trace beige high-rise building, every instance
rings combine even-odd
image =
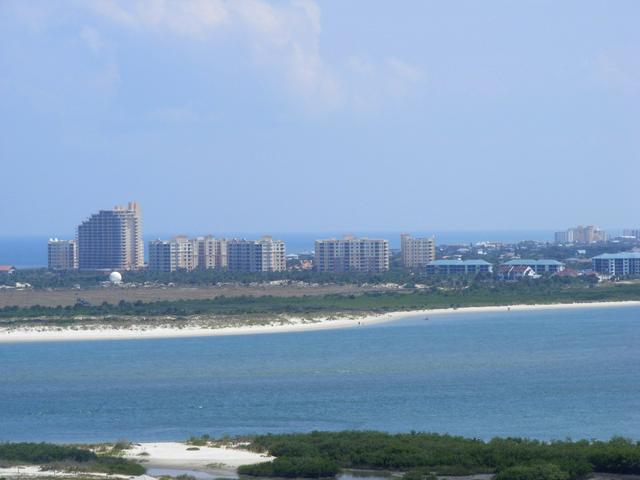
[[[413,269],[424,268],[430,262],[435,260],[436,254],[435,237],[429,237],[415,238],[408,234],[401,234],[401,253],[403,265],[406,268]]]
[[[265,236],[258,240],[252,240],[238,239],[228,240],[226,244],[227,250],[227,254],[228,270],[234,272],[274,272],[286,270],[286,250],[284,241],[280,240],[275,240],[271,237]]]
[[[78,264],[77,245],[75,240],[60,240],[56,238],[53,238],[48,240],[48,268],[52,270],[73,270],[78,268]]]
[[[194,254],[196,257],[196,268],[202,269],[223,268],[227,268],[227,241],[223,238],[216,238],[210,235],[207,236],[197,237],[192,240],[194,244]]]
[[[358,238],[347,236],[342,239],[332,239],[316,240],[315,245],[315,252],[314,269],[320,272],[381,272],[389,269],[389,247],[388,240],[380,239]]]
[[[174,254],[176,268],[191,271],[197,267],[196,246],[194,242],[189,240],[187,236],[175,236],[172,240],[174,247],[173,256]]]
[[[142,238],[141,210],[136,202],[131,202],[126,206],[117,206],[112,210],[103,210],[93,215],[78,226],[77,240],[79,268],[83,270],[98,270],[102,269],[121,270],[135,270],[144,267],[144,246]]]
[[[170,272],[181,270],[191,271],[198,269],[226,268],[227,256],[226,240],[208,236],[189,239],[185,236],[177,236],[170,240],[156,240],[149,242],[149,270],[153,271]]]
[[[605,231],[595,226],[591,225],[584,226],[580,225],[562,232],[556,232],[555,237],[555,243],[568,243],[589,244],[603,242],[607,241],[608,237]]]

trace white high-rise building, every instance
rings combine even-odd
[[[436,252],[435,237],[429,237],[415,238],[408,234],[401,234],[401,254],[404,267],[411,269],[424,268],[430,262],[435,260],[436,256]]]

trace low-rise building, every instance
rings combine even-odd
[[[493,265],[485,260],[468,260],[454,259],[450,260],[444,259],[430,262],[426,267],[426,273],[430,275],[474,275],[482,273],[493,273]]]
[[[623,236],[635,238],[636,240],[640,240],[640,229],[625,229],[623,232]]]
[[[514,259],[502,264],[509,266],[523,266],[530,267],[537,275],[551,274],[559,272],[564,270],[565,264],[556,260],[550,259],[542,259],[538,260],[528,259]]]
[[[623,253],[607,254],[603,254],[592,258],[592,262],[593,270],[599,274],[611,276],[636,276],[640,275],[640,252],[621,252]]]
[[[499,271],[498,275],[501,280],[519,280],[525,278],[532,278],[539,277],[531,267],[524,265],[513,265],[501,264],[499,267]]]
[[[56,238],[50,238],[47,246],[48,262],[48,268],[51,270],[73,270],[78,268],[78,252],[76,240],[60,240]]]
[[[8,265],[0,265],[0,274],[5,274],[9,275],[14,273],[16,269],[15,268],[15,267]]]

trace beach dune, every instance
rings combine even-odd
[[[220,447],[208,446],[192,446],[184,443],[172,442],[160,442],[156,443],[147,443],[135,444],[123,454],[127,457],[138,461],[143,460],[146,467],[203,470],[234,470],[242,465],[251,464],[273,460],[268,455],[249,451],[241,448],[241,446],[224,446]]]

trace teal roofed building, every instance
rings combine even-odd
[[[540,275],[556,273],[563,271],[565,268],[565,264],[556,260],[550,259],[542,259],[538,260],[530,259],[515,259],[504,263],[503,265],[510,266],[523,266],[530,267],[536,274]]]
[[[621,252],[623,253],[607,254],[603,254],[592,258],[593,270],[599,274],[615,276],[636,276],[640,275],[640,252]]]
[[[481,273],[492,273],[493,269],[493,265],[485,260],[466,260],[457,259],[453,260],[435,260],[426,264],[426,273],[430,275],[473,275]]]

